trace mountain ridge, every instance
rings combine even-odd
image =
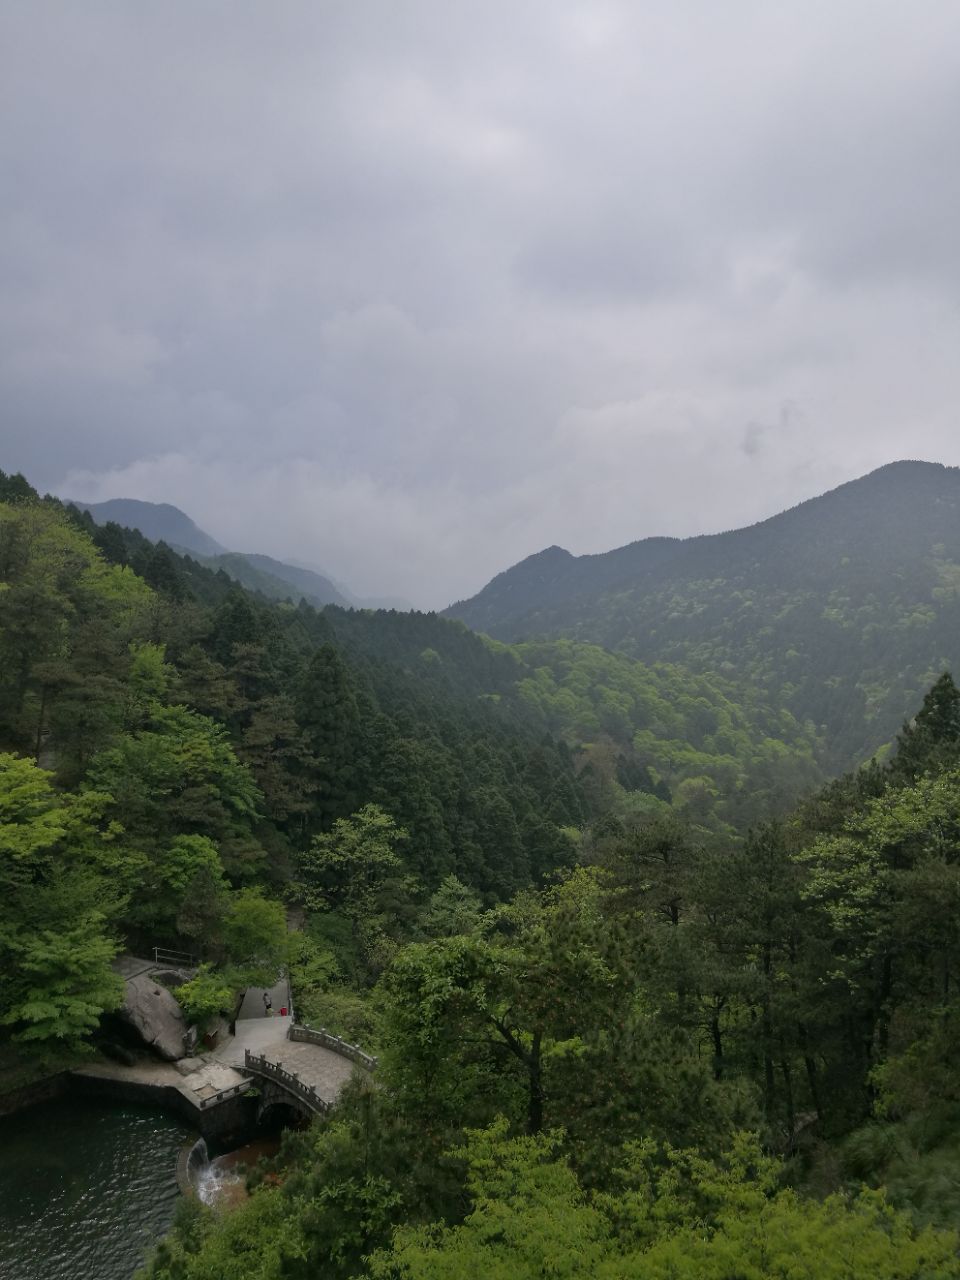
[[[169,503],[155,503],[144,500],[120,498],[93,504],[65,497],[64,503],[88,512],[96,524],[116,523],[124,527],[137,529],[152,542],[162,541],[175,550],[196,557],[208,567],[222,570],[242,585],[260,592],[271,599],[282,600],[294,595],[317,607],[334,604],[346,607],[366,607],[349,590],[336,584],[327,576],[314,569],[288,563],[258,552],[241,552],[228,550],[203,530],[181,509]]]
[[[225,554],[227,549],[198,526],[185,512],[170,503],[156,503],[138,499],[116,498],[97,503],[91,503],[72,498],[64,498],[63,503],[88,512],[96,524],[116,523],[124,527],[135,528],[152,541],[163,541],[172,546],[181,547],[191,553],[209,556]]]
[[[684,539],[645,539],[597,556],[574,557],[558,548],[533,555],[494,578],[473,599],[450,606],[443,614],[503,641],[564,638],[595,644],[648,662],[667,661],[701,672],[747,675],[775,702],[829,734],[841,758],[864,758],[889,740],[931,679],[946,667],[960,665],[960,468],[906,459],[889,464],[747,527]]]
[[[745,526],[736,526],[712,533],[677,537],[652,535],[603,552],[577,555],[557,544],[532,553],[496,575],[478,592],[471,597],[453,603],[441,612],[442,616],[454,617],[471,624],[464,615],[498,583],[501,587],[519,570],[544,563],[548,556],[552,565],[562,565],[570,576],[577,574],[580,566],[628,565],[639,549],[656,543],[664,549],[663,562],[670,558],[669,552],[680,553],[682,549],[722,539],[731,539],[775,525],[809,508],[867,483],[905,474],[908,469],[917,473],[929,468],[931,472],[954,473],[960,480],[960,468],[918,460],[898,460],[886,464],[823,493],[803,500],[779,512]],[[612,580],[612,575],[608,572],[603,576]]]

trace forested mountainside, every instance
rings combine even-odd
[[[509,646],[432,615],[369,613],[270,601],[186,555],[38,496],[21,477],[0,476],[0,1071],[97,1048],[121,988],[109,964],[119,948],[163,944],[193,950],[204,963],[177,996],[198,1024],[232,1007],[236,990],[288,966],[300,1013],[380,1054],[377,1090],[351,1089],[328,1121],[288,1137],[247,1203],[222,1217],[189,1200],[143,1274],[151,1280],[507,1276],[708,1277],[823,1274],[824,1261],[840,1257],[845,1279],[960,1276],[960,1128],[957,895],[960,891],[960,691],[942,673],[899,736],[892,758],[815,790],[814,740],[797,719],[730,681],[642,663],[571,639]],[[288,934],[285,907],[293,904],[304,924]]]
[[[300,569],[264,555],[230,552],[215,556],[200,556],[201,563],[215,570],[222,570],[237,583],[273,600],[302,599],[316,608],[323,608],[326,604],[350,605],[348,599],[327,579],[313,571]]]
[[[938,672],[960,660],[960,469],[920,462],[900,461],[750,528],[686,540],[649,539],[604,555],[574,557],[556,547],[535,555],[497,577],[475,597],[445,611],[473,628],[505,640],[564,637],[591,642],[650,663],[662,661],[751,683],[766,702],[786,709],[825,737],[828,769],[847,768],[889,742]]]
[[[540,892],[526,891],[487,913],[461,895],[438,899],[423,932],[400,947],[375,990],[368,1030],[382,1052],[378,1089],[350,1094],[329,1121],[289,1139],[247,1204],[224,1218],[189,1201],[145,1272],[149,1280],[229,1280],[234,1276],[460,1280],[462,1276],[607,1277],[611,1280],[728,1280],[732,1276],[920,1280],[960,1276],[959,1090],[954,1069],[960,1027],[953,990],[960,950],[952,906],[960,880],[960,692],[946,675],[930,691],[890,766],[847,776],[806,801],[783,823],[759,825],[741,847],[709,848],[676,822],[610,827],[589,861]]]
[[[204,556],[215,556],[225,553],[226,549],[197,525],[191,518],[178,508],[168,503],[156,503],[135,499],[112,499],[99,503],[87,503],[65,497],[64,503],[89,513],[97,525],[112,523],[140,531],[146,538]]]
[[[180,669],[197,658],[188,630],[176,630],[181,613],[190,618],[199,605],[225,613],[243,599],[259,619],[237,630],[247,640],[280,634],[298,645],[329,642],[351,668],[352,696],[370,699],[398,719],[416,715],[417,750],[409,752],[407,786],[398,781],[394,800],[419,846],[449,849],[455,827],[448,798],[417,802],[425,772],[442,791],[446,768],[435,771],[422,744],[436,737],[439,727],[462,715],[499,733],[508,732],[538,743],[544,738],[566,753],[581,798],[561,815],[564,822],[604,810],[648,812],[669,806],[711,829],[729,828],[784,808],[821,775],[815,762],[816,740],[789,713],[771,709],[749,689],[721,679],[693,676],[661,663],[655,669],[591,646],[567,642],[510,648],[475,636],[460,624],[425,614],[282,606],[270,608],[267,599],[236,592],[229,575],[114,524],[96,526],[84,516],[74,520],[108,561],[131,570],[173,604],[165,654]],[[384,777],[382,759],[364,741],[349,746],[363,793],[369,779]],[[199,708],[232,723],[223,705],[200,699]],[[290,689],[292,677],[275,675],[270,689]],[[437,813],[446,815],[437,836]],[[385,784],[369,782],[379,796]]]
[[[216,570],[221,569],[236,582],[271,599],[303,598],[317,608],[332,603],[343,605],[354,603],[326,577],[315,571],[288,564],[262,554],[227,551],[180,509],[169,504],[158,504],[132,499],[114,499],[98,504],[83,503],[68,499],[64,503],[88,513],[97,525],[113,524],[138,531],[152,542],[161,542],[178,552],[195,555],[204,564]]]

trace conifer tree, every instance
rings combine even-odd
[[[945,671],[929,690],[915,719],[904,726],[897,740],[897,752],[891,766],[894,775],[907,779],[912,779],[960,760],[960,693],[950,673]]]
[[[316,760],[317,793],[314,808],[320,826],[328,830],[338,817],[345,817],[359,808],[363,734],[358,698],[348,670],[337,650],[326,643],[314,653],[300,686],[297,710],[298,721],[305,732],[309,748]]]

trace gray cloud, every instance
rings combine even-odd
[[[562,0],[472,3],[185,3],[154,6],[38,0],[0,11],[0,402],[3,468],[21,468],[39,485],[90,499],[124,495],[177,502],[223,543],[320,562],[359,591],[400,594],[432,606],[470,593],[506,564],[551,542],[590,552],[653,533],[693,533],[747,522],[898,456],[959,462],[960,171],[953,160],[960,110],[960,9],[944,0],[889,7],[869,0],[651,4]]]

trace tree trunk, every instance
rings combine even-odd
[[[532,1045],[527,1058],[527,1063],[529,1086],[527,1131],[531,1135],[537,1134],[543,1129],[543,1094],[541,1060],[541,1034],[538,1030],[533,1036]]]
[[[720,1018],[724,1002],[715,1000],[711,1011],[710,1024],[710,1029],[714,1052],[713,1057],[713,1073],[715,1081],[721,1081],[723,1073],[723,1050],[722,1033],[720,1023]]]
[[[761,1026],[764,1072],[764,1103],[767,1122],[772,1122],[775,1098],[775,1081],[773,1047],[773,1023],[770,990],[770,977],[772,969],[771,950],[769,944],[764,944],[762,968],[765,983],[762,1001]]]
[[[876,1014],[876,1030],[878,1058],[882,1062],[887,1057],[889,1045],[889,1002],[892,991],[893,981],[893,958],[888,952],[883,958],[882,962]]]
[[[812,1103],[817,1115],[818,1121],[822,1121],[822,1109],[820,1103],[816,1064],[809,1051],[807,1031],[804,1023],[798,1022],[797,1026],[798,1040],[803,1056],[803,1060]]]
[[[780,1062],[781,1072],[784,1081],[785,1097],[788,1115],[788,1131],[792,1140],[796,1127],[796,1115],[791,1070],[784,1043],[781,1036],[780,1047],[781,1058]]]
[[[42,747],[43,733],[46,711],[48,695],[48,687],[45,683],[41,689],[41,698],[38,716],[37,728],[35,744],[35,760],[39,764]]]

